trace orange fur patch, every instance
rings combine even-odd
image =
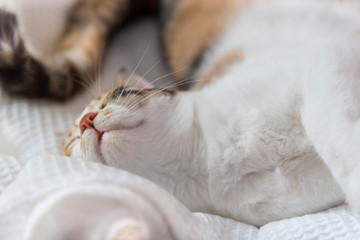
[[[114,239],[115,240],[125,240],[123,239],[132,240],[143,240],[144,238],[142,232],[140,228],[136,226],[127,226],[119,230]]]
[[[96,64],[101,56],[105,44],[107,32],[117,20],[119,13],[126,9],[128,1],[126,0],[84,0],[78,2],[71,13],[68,20],[69,23],[57,45],[56,49],[54,50],[54,54],[59,54],[68,53],[67,56],[68,60],[74,65],[81,69],[84,65],[84,61],[79,61],[78,57],[81,57],[87,61],[86,67]]]
[[[112,113],[112,109],[108,108],[100,112],[105,116],[109,114]]]
[[[95,100],[94,100],[90,102],[87,107],[88,110],[92,111],[98,108],[101,103],[101,101]]]
[[[241,52],[237,50],[238,51],[233,51],[228,53],[224,55],[208,68],[209,70],[204,73],[202,77],[199,78],[199,80],[194,87],[196,89],[201,89],[205,86],[211,83],[216,78],[221,76],[226,73],[230,66],[237,62],[242,61],[244,60],[244,56]]]
[[[65,144],[64,145],[63,151],[65,156],[71,156],[72,150],[71,146],[70,148],[71,144],[76,140],[81,138],[78,136],[75,137],[67,139]]]
[[[106,104],[106,99],[108,96],[112,91],[113,90],[110,90],[102,94],[98,97],[90,102],[87,107],[87,110],[91,111],[96,110],[100,109],[99,108],[102,104]]]
[[[248,2],[245,0],[241,1],[235,0],[180,0],[175,9],[173,20],[168,24],[165,35],[165,44],[169,63],[174,71],[181,71],[175,74],[176,79],[182,79],[185,75],[182,70],[189,66],[213,40],[217,38],[236,9],[240,2]]]

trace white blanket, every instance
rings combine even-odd
[[[10,97],[0,92],[0,239],[8,240],[30,239],[34,240],[63,239],[129,239],[142,239],[137,237],[141,235],[146,236],[150,239],[175,239],[179,240],[198,239],[341,239],[360,239],[360,216],[350,213],[344,205],[328,211],[270,223],[260,229],[228,219],[201,213],[191,213],[180,203],[165,191],[151,182],[121,170],[78,159],[68,158],[60,156],[62,143],[74,120],[92,97],[112,86],[112,80],[118,69],[124,66],[152,80],[156,79],[167,73],[165,68],[158,50],[156,30],[152,22],[146,21],[121,33],[114,42],[104,60],[101,83],[97,82],[93,87],[65,104],[61,104],[44,101],[31,101]],[[157,85],[165,85],[167,78],[157,80],[163,82]],[[146,73],[153,65],[154,69]],[[138,68],[135,67],[142,58]]]

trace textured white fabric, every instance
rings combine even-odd
[[[129,216],[133,216],[142,221],[153,233],[154,239],[164,239],[160,233],[165,229],[173,239],[222,239],[223,227],[229,225],[239,229],[245,225],[217,217],[216,221],[205,221],[209,218],[194,215],[165,191],[148,181],[126,172],[79,159],[73,159],[51,155],[44,155],[29,161],[13,183],[4,190],[0,199],[0,239],[30,239],[34,240],[57,239],[59,234],[65,237],[70,233],[73,239],[85,239],[84,232],[94,235],[101,230],[110,226],[112,222]],[[109,217],[112,221],[104,226],[98,223],[109,222]],[[87,204],[88,208],[83,211],[82,207]],[[244,232],[248,231],[252,227],[247,226]],[[239,232],[231,236],[242,234]],[[160,217],[156,218],[157,213]]]
[[[112,77],[122,65],[134,70],[142,75],[155,64],[154,70],[147,74],[154,80],[166,73],[162,63],[156,64],[161,57],[157,51],[156,31],[152,23],[145,22],[135,30],[131,29],[120,35],[105,61],[101,85],[94,84],[90,89],[66,104],[61,104],[44,101],[32,101],[8,97],[0,92],[0,239],[8,240],[31,239],[106,239],[98,237],[115,222],[130,223],[129,216],[133,216],[143,224],[149,235],[157,233],[157,239],[164,237],[170,239],[265,239],[360,239],[360,217],[351,213],[343,206],[325,212],[269,223],[260,229],[228,219],[201,213],[191,213],[168,193],[146,180],[120,170],[81,160],[61,157],[61,145],[74,120],[93,96],[112,85]],[[144,60],[138,69],[134,69],[145,51]],[[143,47],[134,51],[130,51],[130,45]],[[140,32],[138,28],[144,28]]]
[[[0,156],[0,193],[4,190],[6,186],[10,184],[15,178],[18,173],[21,169],[23,164],[17,159],[11,156],[10,156],[2,154]]]
[[[360,216],[358,215],[352,214],[347,210],[345,206],[341,206],[322,213],[307,215],[270,223],[262,227],[259,232],[260,237],[259,239],[267,240],[290,239],[301,239],[305,240],[312,239],[322,239],[326,240],[337,239],[360,239]]]

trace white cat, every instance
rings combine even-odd
[[[360,211],[360,12],[353,1],[294,1],[249,1],[246,6],[237,2],[236,12],[226,23],[223,30],[203,56],[200,66],[196,70],[198,82],[191,91],[181,92],[154,89],[142,79],[133,77],[125,78],[126,85],[111,90],[92,102],[78,119],[65,146],[65,154],[80,157],[130,171],[155,182],[173,194],[191,210],[213,213],[259,226],[267,222],[324,210],[347,201],[356,212]]]

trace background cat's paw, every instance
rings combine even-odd
[[[31,54],[25,46],[26,40],[23,39],[19,31],[18,20],[14,14],[0,9],[0,81],[2,88],[12,95],[19,95],[29,97],[52,98],[60,100],[67,98],[73,94],[77,89],[79,85],[75,78],[76,78],[75,74],[67,76],[67,70],[56,71],[52,71],[43,64]]]

